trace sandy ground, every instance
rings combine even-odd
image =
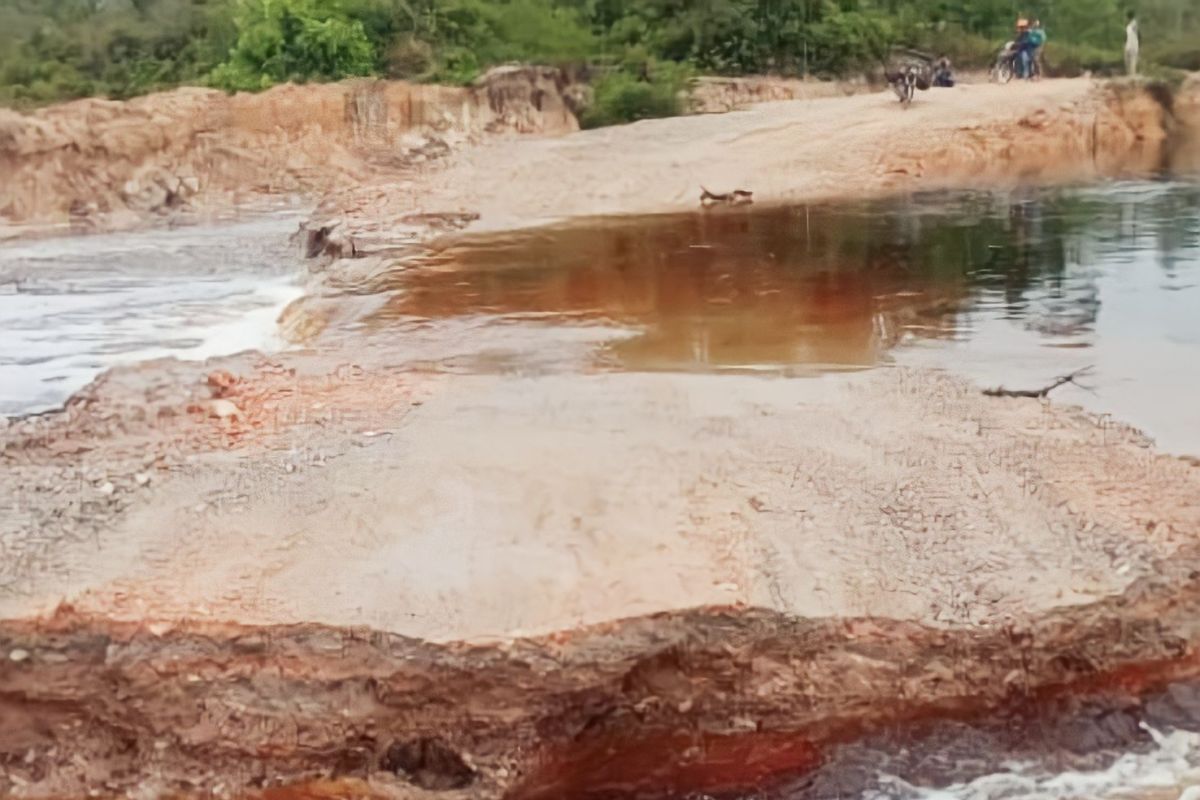
[[[353,240],[359,252],[405,242],[416,214],[475,217],[470,230],[510,229],[581,216],[689,210],[697,207],[702,186],[714,191],[751,190],[756,202],[793,202],[962,184],[966,180],[1001,186],[1022,182],[1082,179],[1119,170],[1124,163],[1135,169],[1155,165],[1164,112],[1150,98],[1081,78],[1009,85],[977,84],[924,92],[906,109],[890,91],[800,102],[764,103],[729,114],[654,120],[560,137],[497,140],[456,154],[445,165],[398,181],[389,176],[328,197],[317,217],[340,222],[339,234]]]
[[[1139,434],[1038,400],[987,399],[965,384],[933,373],[893,371],[805,380],[637,374],[511,378],[459,376],[400,380],[405,402],[365,418],[339,414],[295,427],[288,446],[194,454],[135,497],[127,511],[87,542],[57,541],[35,559],[14,558],[21,543],[10,540],[10,566],[33,563],[35,592],[0,599],[3,617],[45,613],[64,599],[80,610],[129,619],[199,618],[261,624],[307,622],[370,627],[435,640],[475,639],[544,633],[633,615],[711,604],[746,604],[806,617],[874,616],[944,625],[987,623],[1116,594],[1184,542],[1200,524],[1200,469],[1152,453]]]
[[[340,351],[320,358],[289,358],[265,371],[231,360],[243,383],[213,420],[194,369],[151,367],[119,374],[67,415],[16,426],[4,439],[14,484],[5,548],[0,617],[44,613],[65,599],[82,609],[129,619],[197,617],[263,624],[306,621],[372,627],[439,640],[516,636],[668,609],[727,603],[761,606],[804,617],[876,615],[941,625],[987,622],[1117,593],[1198,526],[1200,512],[1189,504],[1200,476],[1185,463],[1153,455],[1135,433],[1037,402],[983,398],[968,386],[931,373],[892,372],[804,381],[642,374],[549,377],[392,375]],[[962,181],[964,167],[979,163],[1010,180],[1112,169],[1123,157],[1154,157],[1165,133],[1161,106],[1145,94],[1075,80],[930,91],[906,110],[884,93],[761,105],[743,112],[655,121],[555,138],[497,138],[426,171],[419,201],[428,213],[480,214],[479,228],[521,226],[556,217],[690,207],[698,183],[717,189],[751,185],[764,201]],[[370,218],[382,230],[392,210],[418,200],[391,179],[328,198],[326,207],[377,196],[382,204],[357,205],[341,235]],[[213,425],[239,446],[231,453],[202,436]],[[338,261],[328,279],[370,262]],[[1037,173],[1010,173],[1025,163],[1042,165]]]

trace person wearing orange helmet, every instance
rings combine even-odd
[[[1015,44],[1017,51],[1017,64],[1019,77],[1026,79],[1032,78],[1032,65],[1034,45],[1031,34],[1029,21],[1023,17],[1016,20],[1017,35],[1015,39]]]

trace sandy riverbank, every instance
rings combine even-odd
[[[942,715],[969,717],[1049,696],[1119,686],[1132,695],[1197,674],[1200,468],[1157,453],[1142,435],[1118,423],[1038,400],[986,397],[966,382],[928,371],[887,370],[806,380],[681,374],[465,375],[399,371],[349,348],[189,365],[163,361],[111,372],[56,413],[15,422],[0,432],[2,514],[0,618],[0,791],[28,798],[153,791],[240,795],[320,775],[354,778],[332,796],[558,796],[605,783],[600,767],[618,753],[631,781],[658,790],[739,788],[818,764],[826,747],[884,727]],[[667,120],[563,137],[493,137],[416,170],[360,179],[327,195],[315,227],[337,221],[331,241],[360,254],[403,247],[441,221],[491,231],[567,217],[694,208],[699,185],[752,188],[761,202],[952,185],[1077,179],[1155,164],[1167,133],[1163,105],[1148,94],[1077,81],[932,92],[907,111],[882,94],[758,106],[732,114]],[[646,767],[646,752],[678,767],[664,775]],[[329,277],[370,262],[343,258]]]
[[[362,254],[402,247],[448,223],[472,231],[504,230],[596,215],[668,212],[698,208],[701,186],[717,192],[747,189],[758,203],[804,202],[964,185],[999,188],[1025,183],[1077,181],[1156,168],[1173,121],[1157,97],[1134,86],[1074,79],[1015,85],[975,84],[924,93],[906,110],[889,91],[797,102],[762,103],[729,114],[680,117],[570,135],[497,140],[453,154],[432,169],[396,180],[386,176],[329,194],[318,211],[313,225],[332,225],[341,252]]]

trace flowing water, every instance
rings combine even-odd
[[[280,346],[275,323],[282,306],[302,293],[295,279],[295,258],[286,247],[286,235],[296,228],[298,216],[280,215],[243,223],[39,240],[0,246],[0,394],[0,415],[34,412],[58,405],[109,366],[167,356],[197,360],[250,349],[270,349]]]

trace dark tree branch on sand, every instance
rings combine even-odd
[[[1003,387],[992,388],[983,390],[983,395],[995,397],[1044,398],[1052,391],[1066,384],[1073,384],[1085,389],[1089,388],[1078,383],[1076,378],[1091,371],[1093,367],[1087,366],[1066,375],[1058,377],[1051,383],[1039,389],[1023,390],[1010,390]]]
[[[748,190],[738,189],[725,193],[715,193],[701,186],[701,205],[707,205],[717,203],[742,204],[752,203],[753,192]]]

